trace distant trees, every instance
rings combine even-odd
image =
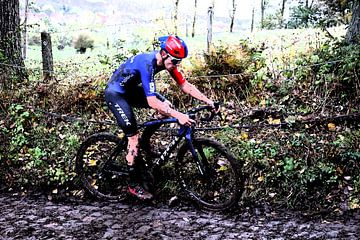
[[[288,28],[315,27],[327,27],[334,26],[340,24],[349,24],[350,19],[349,17],[349,13],[354,11],[351,6],[358,4],[359,0],[312,0],[311,2],[307,1],[300,1],[298,5],[292,8],[291,11],[290,18],[287,24]]]
[[[21,79],[28,78],[24,67],[24,62],[22,56],[20,39],[21,39],[20,19],[19,12],[19,0],[0,0],[0,84],[3,86],[8,83],[5,81],[10,81],[10,85],[12,79]]]

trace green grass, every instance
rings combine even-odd
[[[298,57],[300,53],[311,51],[316,48],[327,39],[324,33],[317,29],[281,29],[275,30],[254,31],[253,33],[246,31],[230,33],[226,32],[213,34],[213,42],[215,45],[224,44],[239,44],[241,39],[248,39],[254,45],[263,45],[265,49],[263,53],[267,60],[267,64],[273,69],[282,69],[286,67]],[[100,71],[108,70],[109,66],[105,67],[100,64],[99,59],[108,56],[111,60],[114,55],[119,54],[119,50],[113,47],[107,48],[104,43],[107,41],[100,36],[95,36],[95,46],[93,50],[89,50],[84,54],[80,54],[72,47],[67,46],[62,50],[58,50],[53,43],[53,54],[55,69],[68,64],[78,64],[84,66],[79,69],[78,75],[82,70],[86,74],[92,72],[96,74]],[[190,56],[203,53],[207,48],[207,35],[197,35],[193,38],[190,36],[184,38],[189,47],[189,52]],[[28,57],[26,60],[26,66],[30,68],[37,68],[41,69],[41,46],[30,46],[28,52]],[[129,49],[134,48],[143,51],[144,45],[150,46],[150,43],[146,44],[139,43],[134,40],[134,36],[127,36],[124,48]],[[336,37],[344,36],[345,32],[344,27],[328,29]]]

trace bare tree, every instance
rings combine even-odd
[[[280,28],[283,27],[283,21],[285,8],[286,2],[288,0],[282,0],[282,4],[280,12],[281,16],[280,17],[280,24],[279,22]]]
[[[22,39],[22,45],[23,43],[22,49],[23,59],[26,59],[27,55],[27,24],[28,14],[29,4],[29,0],[25,0],[25,7],[24,20],[23,24]]]
[[[175,0],[175,4],[174,15],[174,31],[175,35],[178,35],[178,10],[179,0]]]
[[[261,0],[261,24],[260,22],[261,26],[260,26],[262,30],[264,26],[264,17],[266,2],[266,0]]]
[[[194,3],[194,15],[192,27],[192,37],[196,36],[195,35],[195,25],[196,21],[197,7],[197,0],[195,0]]]
[[[21,45],[20,41],[21,37],[19,9],[19,0],[0,0],[0,82],[1,86],[6,86],[8,82],[10,87],[11,81],[16,75],[16,79],[25,79],[27,76],[24,63],[21,52]]]
[[[356,1],[353,1],[352,12],[352,16],[350,24],[345,37],[346,41],[350,43],[360,43],[360,3],[358,0],[354,0]]]
[[[235,0],[232,0],[232,11],[230,11],[230,17],[231,21],[230,26],[230,32],[233,32],[233,28],[235,16],[236,9],[237,5]]]
[[[254,28],[254,21],[255,13],[255,9],[253,6],[252,12],[251,27],[251,32],[253,32]]]

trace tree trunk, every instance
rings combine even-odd
[[[235,18],[236,6],[235,0],[232,0],[232,11],[230,13],[230,17],[231,21],[230,26],[230,30],[231,34],[233,32],[234,18]]]
[[[197,0],[195,0],[194,11],[194,15],[192,27],[192,37],[196,36],[195,35],[195,24],[196,20],[197,6]]]
[[[285,11],[286,0],[282,0],[282,5],[281,10],[280,14],[281,12],[280,21],[280,28],[284,27],[283,26],[284,11]]]
[[[24,62],[22,58],[21,47],[20,41],[21,37],[19,9],[19,0],[0,0],[0,83],[3,87],[10,86],[13,79],[23,79],[27,78]]]
[[[26,59],[27,55],[27,22],[28,16],[29,0],[25,0],[25,10],[23,27],[22,36],[22,41],[23,46],[22,53],[23,59]]]
[[[263,29],[264,25],[264,19],[265,5],[265,0],[261,0],[261,29]]]
[[[345,40],[349,43],[354,43],[359,44],[360,42],[360,2],[358,1],[354,1],[353,3],[352,12],[352,16],[350,24],[346,34]]]
[[[178,35],[178,25],[177,27],[178,21],[178,8],[179,0],[175,0],[175,5],[174,20],[174,26],[175,24],[174,29],[175,36],[176,35]]]

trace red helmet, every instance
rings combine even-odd
[[[188,49],[184,41],[179,37],[170,35],[171,36],[164,36],[159,38],[160,44],[160,48],[165,51],[173,57],[179,59],[186,58],[188,54]]]

